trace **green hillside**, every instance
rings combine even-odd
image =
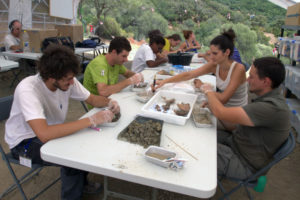
[[[264,32],[273,33],[277,38],[280,33],[280,28],[284,21],[286,10],[283,9],[265,0],[172,0],[113,0],[108,1],[104,0],[82,0],[79,9],[79,20],[84,24],[94,24],[97,28],[97,34],[103,37],[110,38],[113,36],[122,35],[128,37],[132,37],[137,40],[146,39],[148,31],[155,29],[159,29],[166,35],[177,33],[181,34],[183,29],[189,29],[195,32],[197,40],[205,46],[203,50],[207,49],[211,39],[217,35],[223,30],[232,27],[235,31],[237,35],[236,45],[241,53],[244,61],[250,62],[253,58],[272,54],[272,46],[268,43],[269,39],[264,36]]]

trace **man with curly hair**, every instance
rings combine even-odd
[[[94,95],[84,88],[75,77],[79,70],[79,61],[71,50],[67,47],[56,45],[50,45],[45,51],[38,64],[38,74],[26,78],[20,82],[15,91],[13,104],[11,109],[10,116],[5,125],[5,140],[9,146],[13,155],[16,159],[20,159],[20,164],[22,164],[22,160],[27,159],[33,164],[51,165],[40,158],[40,149],[43,144],[53,139],[69,135],[82,129],[111,121],[115,113],[120,112],[118,103],[111,99],[105,97]],[[86,178],[87,172],[62,166],[61,171],[62,188],[61,199],[80,199],[87,183]],[[84,101],[96,107],[102,107],[107,106],[111,109],[98,112],[89,117],[78,120],[72,122],[64,123],[68,110],[69,100],[70,98],[81,101]]]

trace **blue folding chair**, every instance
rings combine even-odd
[[[218,185],[220,189],[224,195],[220,198],[218,199],[230,199],[229,196],[242,187],[244,187],[247,193],[249,199],[252,200],[253,198],[249,190],[248,191],[248,187],[255,188],[259,183],[258,179],[263,178],[265,177],[263,177],[267,172],[268,170],[291,153],[295,147],[295,139],[293,133],[290,132],[288,139],[282,145],[273,156],[273,160],[267,165],[246,179],[242,180],[239,179],[226,177],[226,179],[233,181],[238,183],[239,184],[228,192],[225,190],[221,182],[223,177],[221,177],[221,180],[218,180]]]
[[[15,183],[13,184],[1,194],[0,195],[0,199],[1,199],[10,192],[17,188],[18,188],[24,200],[28,199],[22,187],[22,184],[31,179],[33,176],[38,174],[44,167],[44,166],[37,164],[33,164],[31,169],[24,175],[20,178],[17,177],[12,167],[11,163],[18,165],[20,165],[19,160],[15,159],[10,152],[6,153],[2,147],[1,143],[0,145],[0,150],[2,157],[2,158],[5,162],[9,170],[9,171],[13,178]],[[8,97],[4,97],[0,98],[0,121],[7,119],[9,116],[13,100],[13,96],[6,96]],[[56,179],[39,192],[33,197],[29,199],[35,199],[41,194],[53,185],[58,181],[60,180],[60,177]]]

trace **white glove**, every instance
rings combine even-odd
[[[104,111],[100,111],[96,113],[89,117],[89,119],[93,127],[94,127],[100,124],[111,122],[114,116],[115,115],[111,112],[113,111],[107,110],[102,110]]]
[[[108,104],[108,106],[109,110],[110,110],[115,114],[116,114],[120,112],[120,108],[118,102],[114,100],[111,99]]]
[[[213,86],[211,84],[206,83],[202,84],[202,86],[200,88],[201,91],[205,94],[207,94],[209,92],[214,92]]]
[[[144,79],[142,74],[140,73],[136,73],[136,74],[130,77],[129,79],[131,83],[131,84],[135,84],[136,85],[140,83],[141,81],[142,83]]]

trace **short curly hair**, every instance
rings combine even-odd
[[[60,45],[54,44],[50,44],[47,48],[43,53],[43,54],[38,63],[38,71],[43,80],[49,80],[47,79],[52,78],[58,80],[59,80],[66,76],[70,72],[74,74],[74,76],[78,74],[79,70],[79,61],[72,50],[70,48]]]

